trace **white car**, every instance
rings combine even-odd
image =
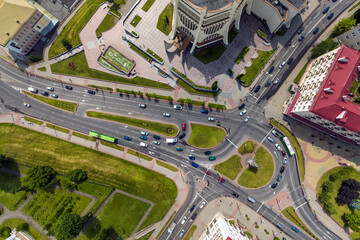
[[[206,204],[206,202],[204,200],[199,207],[201,210]]]
[[[169,113],[163,113],[163,116],[166,117],[170,117],[172,115]]]
[[[278,133],[274,130],[272,130],[271,133],[276,137],[278,137]]]
[[[244,123],[247,123],[249,120],[249,116],[248,116],[244,119]]]
[[[272,143],[274,143],[274,141],[271,137],[267,137],[268,140]]]
[[[247,110],[244,110],[240,112],[240,116],[242,116],[246,114]]]
[[[141,135],[148,136],[150,134],[147,132],[141,131]]]
[[[174,109],[181,110],[182,110],[182,106],[178,105],[174,105]]]
[[[273,83],[275,85],[277,85],[279,82],[279,78],[276,78]]]
[[[54,88],[49,86],[45,88],[50,91],[54,91]]]
[[[279,144],[276,143],[275,146],[280,152],[282,150]]]
[[[138,106],[141,108],[146,108],[146,104],[139,104]]]
[[[160,145],[160,142],[158,141],[154,141],[152,142],[156,145]]]
[[[32,107],[31,106],[29,103],[25,102],[24,101],[23,105],[28,108]]]
[[[187,218],[186,215],[181,222],[181,224],[184,224],[186,222]]]
[[[58,98],[58,95],[56,94],[51,94],[51,97],[56,98]]]
[[[284,60],[284,63],[283,61],[279,67],[279,69],[281,69],[285,66],[286,62]]]
[[[208,121],[215,121],[215,118],[211,117],[208,117]]]
[[[149,145],[143,142],[141,142],[140,145],[142,147],[147,148],[148,146]]]
[[[287,163],[287,158],[284,158],[283,163],[285,166]]]

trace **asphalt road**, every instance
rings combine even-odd
[[[160,159],[176,164],[186,172],[190,188],[189,194],[185,203],[175,216],[174,221],[178,223],[187,215],[188,220],[184,225],[178,224],[171,235],[166,230],[160,239],[176,239],[182,228],[186,230],[191,226],[190,216],[201,211],[198,207],[203,201],[207,202],[219,196],[230,196],[233,191],[240,195],[239,200],[249,206],[275,225],[281,224],[285,233],[295,239],[312,239],[301,231],[297,234],[291,230],[292,224],[280,217],[271,209],[267,208],[263,203],[279,191],[286,188],[290,195],[298,212],[315,234],[324,239],[341,239],[318,222],[307,203],[300,183],[295,161],[293,157],[289,158],[283,178],[276,189],[269,188],[271,184],[276,181],[277,174],[274,175],[274,179],[265,187],[255,190],[246,190],[229,182],[221,183],[217,180],[217,174],[205,175],[205,171],[217,162],[210,162],[202,150],[196,149],[186,145],[181,140],[177,145],[166,145],[162,136],[162,142],[160,146],[149,144],[149,148],[140,148],[140,130],[130,126],[85,117],[87,110],[96,110],[176,124],[181,132],[181,122],[188,123],[195,122],[211,124],[217,124],[225,129],[227,133],[226,140],[210,151],[219,159],[227,158],[241,142],[250,138],[262,143],[270,152],[275,160],[275,169],[276,173],[282,165],[283,157],[266,138],[272,129],[264,118],[263,111],[268,99],[276,92],[277,87],[272,85],[268,88],[262,86],[259,92],[250,94],[246,103],[247,114],[250,118],[249,123],[244,123],[244,117],[239,116],[239,110],[221,111],[211,111],[207,114],[202,114],[199,107],[190,107],[186,106],[180,111],[173,108],[172,103],[141,98],[100,91],[93,95],[89,95],[86,88],[75,86],[72,91],[64,89],[64,85],[59,82],[53,82],[29,75],[0,61],[0,69],[2,76],[0,83],[0,97],[8,109],[25,114],[87,134],[92,129],[118,138],[120,144],[154,156]],[[283,49],[274,62],[275,70],[273,75],[268,74],[261,78],[258,84],[263,86],[269,78],[279,77],[281,82],[289,73],[291,66],[286,65],[281,71],[277,68],[283,61],[287,61],[290,57],[294,57],[293,66],[297,62],[304,51],[316,41],[317,36],[311,33],[314,28],[320,26],[322,30],[330,23],[322,13],[322,9],[317,9],[304,24],[307,35],[303,41],[299,42],[297,36],[293,36],[292,44]],[[28,97],[21,92],[30,86],[45,90],[46,86],[53,86],[60,99],[76,101],[80,103],[75,115],[48,106]],[[354,1],[337,1],[330,10],[334,12],[334,21],[339,13]],[[208,181],[209,185],[201,194],[196,194],[195,182],[197,178],[202,178]],[[190,155],[195,156],[199,167],[195,168],[191,166]],[[252,204],[245,199],[249,195],[256,199],[256,203]],[[147,109],[138,108],[138,103],[147,103]],[[165,112],[171,113],[171,118],[165,118],[161,115]],[[131,136],[133,141],[124,141],[123,136]],[[216,122],[206,121],[209,116],[216,118]],[[184,152],[177,152],[175,146],[183,147]],[[31,108],[23,107],[23,102],[31,103]],[[189,213],[189,209],[193,204],[197,205],[193,212]],[[281,145],[279,139],[273,137],[277,143]]]

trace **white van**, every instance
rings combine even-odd
[[[255,201],[252,197],[248,196],[247,198],[249,202],[254,203],[255,203]]]
[[[140,145],[141,146],[145,148],[149,147],[147,146],[149,145],[143,142],[141,142]]]
[[[177,141],[177,139],[175,138],[167,138],[166,141],[166,143],[176,143]]]
[[[37,89],[32,87],[28,87],[28,91],[29,91],[33,93],[37,93],[39,91]]]

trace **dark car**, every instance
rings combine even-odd
[[[325,14],[329,11],[330,7],[329,6],[323,10],[323,14]]]
[[[145,136],[140,136],[140,139],[145,140],[147,140],[147,137]]]
[[[124,139],[128,141],[131,141],[131,138],[127,136],[124,136]]]
[[[269,69],[268,73],[270,74],[274,71],[275,67],[273,66]]]
[[[237,108],[240,110],[242,110],[245,106],[244,102],[243,104],[242,104]]]
[[[294,58],[290,58],[287,62],[288,66],[289,65],[292,63],[293,59]]]
[[[221,182],[222,183],[226,182],[225,181],[222,177],[219,176],[217,180]]]
[[[190,209],[189,211],[191,212],[195,209],[195,205],[193,205]]]
[[[277,227],[282,230],[283,228],[283,226],[279,223],[278,222]]]
[[[277,187],[278,183],[275,183],[271,185],[271,188],[275,189]]]
[[[233,196],[237,198],[239,197],[239,194],[238,194],[234,192],[233,191],[232,196]]]
[[[176,147],[176,150],[179,151],[183,151],[183,149],[179,147]]]
[[[197,213],[195,213],[191,216],[191,220],[195,220],[197,216]]]
[[[300,41],[301,41],[305,38],[306,34],[307,33],[302,34],[298,39]]]
[[[304,28],[302,25],[298,30],[297,33],[300,34],[303,32]]]
[[[333,19],[331,18],[335,15],[334,14],[332,11],[327,18],[328,20]]]
[[[161,139],[160,136],[154,135],[153,134],[153,138],[157,140],[160,140]]]
[[[266,84],[265,83],[265,87],[271,86],[269,85],[273,82],[272,81],[270,78]]]
[[[179,136],[179,139],[183,139],[186,135],[187,134],[183,133]]]
[[[283,150],[281,150],[282,155],[285,156],[286,156],[286,152]]]
[[[88,90],[88,93],[94,95],[96,92],[92,90]]]
[[[191,160],[194,160],[197,159],[193,156],[189,156],[190,161]]]
[[[211,153],[211,151],[207,151],[203,153],[206,155],[210,155]]]
[[[277,180],[279,183],[282,179],[282,175],[280,174],[279,174]]]
[[[207,114],[208,112],[208,110],[206,109],[201,109],[201,113]]]
[[[256,93],[260,90],[261,86],[257,86],[254,91]]]
[[[198,168],[199,165],[193,162],[192,163],[191,165],[196,168]]]
[[[209,160],[212,161],[216,160],[216,156],[211,156],[210,155]]]
[[[48,96],[49,94],[49,93],[44,91],[40,91],[40,94],[44,96]]]
[[[283,173],[285,170],[285,166],[282,166],[280,169],[280,173]]]
[[[314,35],[317,34],[317,33],[319,30],[318,26],[313,32]]]
[[[65,88],[69,90],[73,90],[73,87],[71,86],[66,85]]]

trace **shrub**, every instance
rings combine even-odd
[[[62,39],[61,41],[63,46],[68,50],[71,50],[73,47],[67,39]]]
[[[215,81],[211,86],[212,91],[213,90],[216,90],[218,87],[218,81]]]
[[[39,62],[39,61],[43,60],[43,58],[39,56],[34,55],[30,55],[28,58],[31,63]]]
[[[9,237],[11,233],[11,229],[7,226],[5,226],[1,228],[0,231],[0,236],[4,237],[5,238]]]
[[[28,231],[29,229],[29,224],[25,222],[24,223],[20,223],[16,228],[17,231]]]

